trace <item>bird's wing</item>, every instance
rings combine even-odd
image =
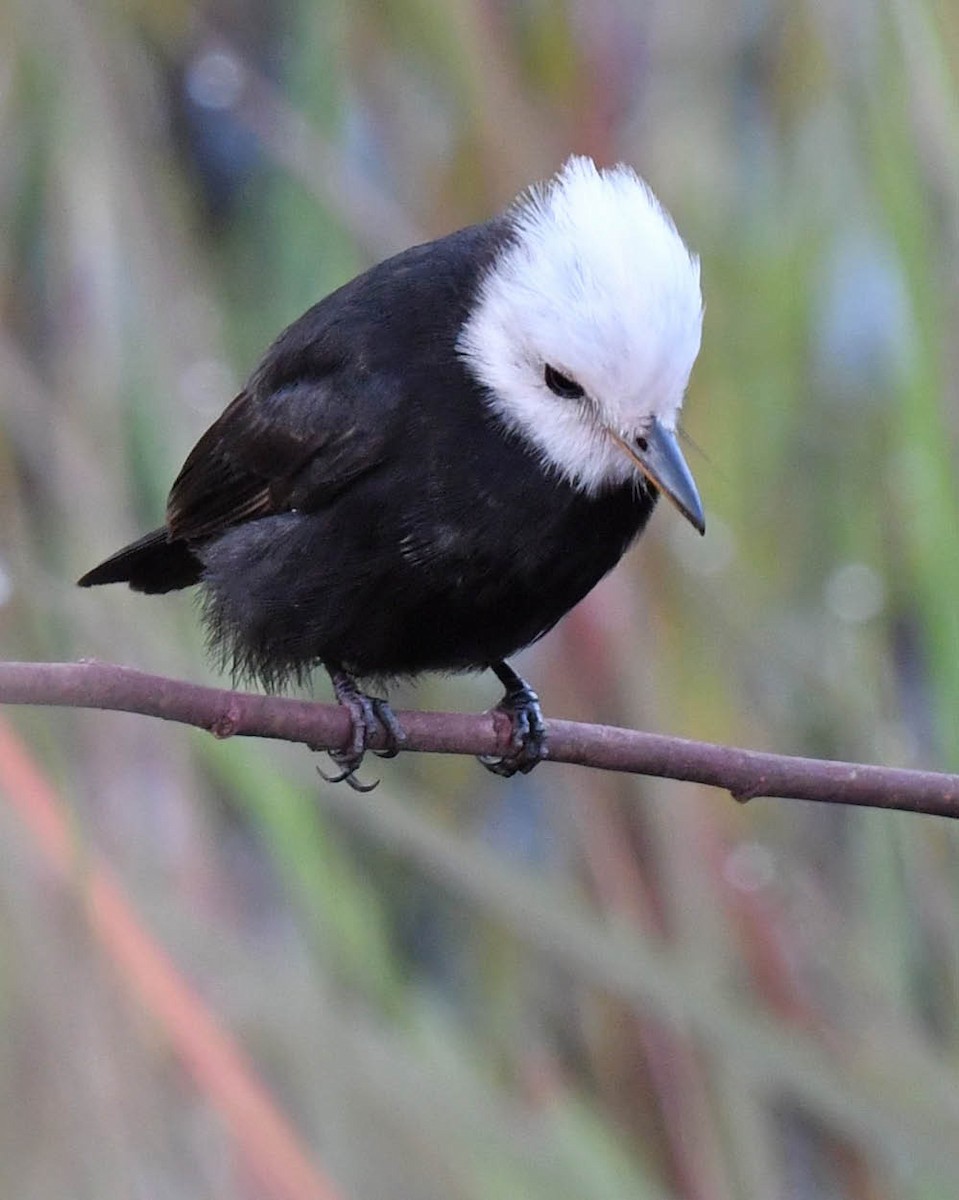
[[[347,391],[333,388],[328,381],[296,382],[266,394],[242,391],[193,448],[173,486],[167,506],[167,526],[171,537],[190,541],[209,538],[238,523],[294,509],[315,511],[351,483],[384,462],[389,412],[381,412],[375,428],[360,418],[367,406],[354,406]]]

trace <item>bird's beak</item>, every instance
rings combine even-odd
[[[675,433],[656,420],[643,438],[634,442],[610,431],[612,439],[628,456],[643,474],[686,518],[702,535],[705,531],[705,519],[702,504],[695,482],[682,454]]]

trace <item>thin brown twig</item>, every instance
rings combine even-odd
[[[548,724],[548,758],[552,761],[699,783],[721,788],[743,801],[762,796],[788,798],[959,817],[959,775],[780,755],[614,727],[550,720]],[[84,661],[77,663],[0,663],[0,703],[78,707],[139,713],[203,728],[218,737],[251,736],[298,742],[317,750],[344,747],[350,735],[350,716],[341,706],[200,686],[107,663]],[[477,755],[505,754],[510,732],[508,718],[497,712],[474,715],[409,710],[396,714],[408,737],[403,748],[409,751]],[[371,748],[385,748],[380,736],[373,735]]]

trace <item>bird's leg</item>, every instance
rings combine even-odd
[[[366,786],[357,779],[355,773],[363,761],[370,737],[378,726],[384,733],[386,744],[385,750],[373,752],[384,758],[392,758],[398,754],[406,735],[385,699],[369,696],[361,691],[355,679],[342,666],[326,664],[338,702],[348,710],[351,716],[352,730],[350,743],[343,750],[329,750],[330,757],[340,769],[340,774],[329,776],[320,771],[323,778],[330,783],[345,782],[356,791],[369,792],[377,786],[379,781]]]
[[[507,778],[518,772],[529,773],[546,755],[546,728],[538,696],[527,683],[504,660],[489,665],[507,690],[495,709],[508,715],[512,724],[510,752],[503,756],[480,756],[479,761],[491,772]]]

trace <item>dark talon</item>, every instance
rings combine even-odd
[[[509,753],[502,756],[479,756],[480,763],[494,774],[507,778],[518,772],[526,774],[546,757],[546,728],[538,696],[526,682],[504,662],[490,665],[507,690],[495,710],[503,712],[510,718],[512,725]]]
[[[345,781],[352,790],[363,793],[369,793],[379,786],[380,780],[375,780],[369,784],[364,784],[355,776],[355,770],[345,769],[335,775],[328,775],[321,767],[316,766],[317,773],[328,783],[335,784]],[[331,756],[336,760],[331,751]]]
[[[343,749],[329,751],[330,757],[340,770],[339,774],[329,775],[317,767],[322,778],[329,783],[346,782],[353,790],[366,793],[378,786],[379,780],[367,785],[362,783],[355,775],[364,758],[370,737],[379,726],[384,735],[386,746],[382,751],[374,751],[379,757],[392,758],[398,754],[407,736],[386,701],[377,697],[371,697],[362,692],[351,675],[341,667],[327,665],[337,699],[350,713],[352,730],[349,744]]]
[[[406,741],[406,734],[387,701],[378,697],[370,697],[376,719],[384,733],[387,744],[383,750],[372,751],[381,759],[391,759],[397,756]]]

